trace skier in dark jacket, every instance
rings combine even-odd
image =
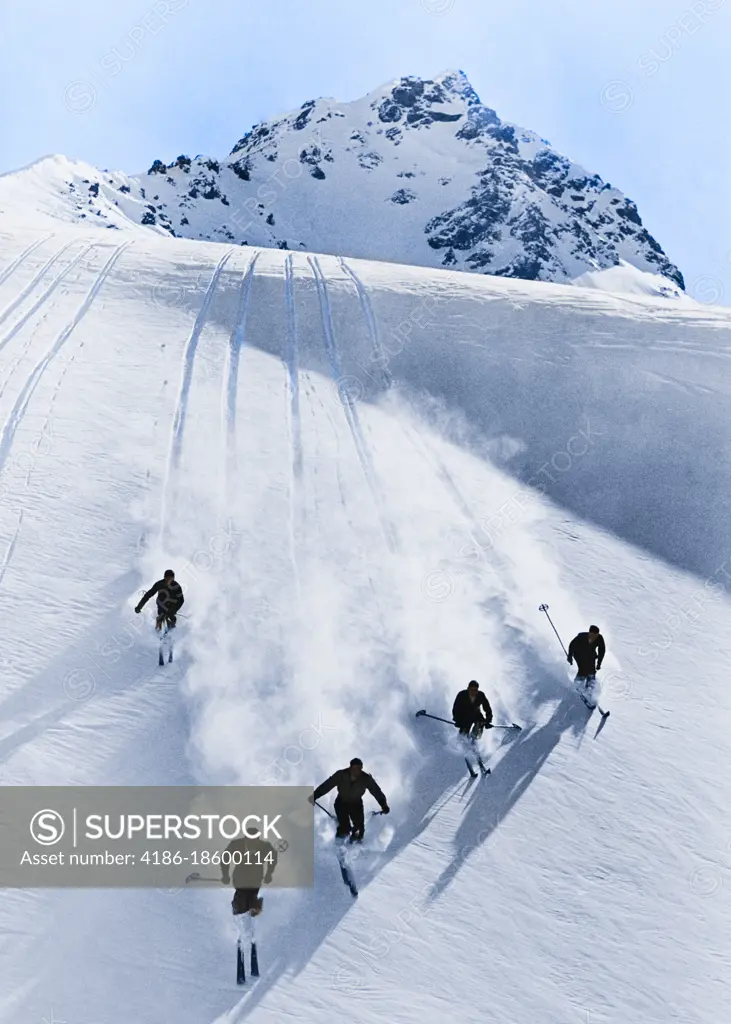
[[[336,787],[338,792],[334,805],[338,826],[336,834],[338,838],[350,837],[351,842],[360,842],[363,838],[365,826],[363,800],[366,790],[375,798],[384,814],[388,814],[390,810],[385,796],[371,775],[363,771],[363,762],[358,758],[353,758],[349,766],[336,772],[315,789],[311,802],[318,799]]]
[[[245,979],[245,951],[248,945],[250,949],[252,975],[258,975],[258,960],[256,952],[256,939],[255,918],[263,911],[263,899],[258,895],[262,880],[266,884],[271,883],[277,860],[277,853],[271,844],[260,838],[239,837],[230,841],[225,852],[230,856],[221,858],[221,882],[228,886],[232,871],[234,890],[231,906],[238,932],[238,952],[237,981],[242,984]]]
[[[165,571],[163,579],[156,582],[143,596],[134,610],[139,614],[144,606],[153,596],[157,594],[157,612],[155,629],[160,632],[164,621],[170,629],[176,626],[176,614],[184,603],[184,597],[182,589],[175,579],[174,571],[170,569]]]
[[[248,914],[255,917],[261,912],[263,902],[258,893],[262,882],[270,885],[279,855],[268,841],[257,838],[239,837],[230,842],[224,851],[230,856],[222,858],[221,871],[221,880],[224,885],[228,885],[233,875],[234,894],[232,901],[233,915]]]
[[[606,652],[605,643],[598,626],[590,625],[588,632],[581,632],[572,640],[569,646],[567,660],[570,665],[575,659],[577,666],[577,679],[583,679],[588,682],[595,680],[596,671],[600,669]]]
[[[471,734],[478,739],[483,729],[492,727],[493,712],[485,694],[480,691],[478,682],[473,680],[468,684],[468,688],[459,692],[453,704],[452,717],[459,730],[460,735],[467,736]]]

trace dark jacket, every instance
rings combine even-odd
[[[483,692],[478,690],[475,701],[470,701],[469,691],[466,689],[459,692],[453,704],[452,715],[455,724],[460,728],[466,728],[482,720],[484,711],[484,718],[488,725],[492,723],[493,713],[488,700]]]
[[[571,641],[568,651],[569,663],[576,661],[580,675],[592,674],[600,668],[605,654],[605,643],[602,635],[598,634],[596,640],[590,642],[588,632],[581,632]]]
[[[350,768],[348,767],[336,772],[318,787],[314,792],[314,799],[318,799],[336,787],[341,801],[350,804],[361,802],[366,790],[369,791],[383,809],[388,806],[385,796],[371,775],[362,770],[356,780],[351,777]]]
[[[278,853],[268,841],[257,838],[247,838],[242,836],[231,841],[225,849],[232,856],[228,864],[221,863],[222,880],[227,884],[231,875],[235,889],[259,889],[263,879],[270,881],[277,863]]]
[[[181,585],[174,580],[169,584],[162,578],[156,582],[151,589],[147,591],[137,605],[138,610],[142,608],[152,596],[157,595],[157,606],[159,614],[170,615],[176,614],[185,601]]]

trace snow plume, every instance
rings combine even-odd
[[[345,411],[335,389],[312,373],[307,386],[322,404],[319,414],[331,435],[332,450],[320,452],[313,490],[298,497],[299,481],[263,458],[232,484],[225,507],[205,471],[209,448],[200,438],[194,447],[205,457],[199,469],[192,461],[182,466],[188,483],[180,489],[178,512],[168,525],[169,545],[146,559],[149,566],[171,562],[188,594],[180,637],[192,660],[186,677],[193,708],[192,744],[203,776],[227,784],[315,784],[359,755],[395,804],[406,801],[422,763],[415,712],[423,707],[449,719],[454,695],[472,678],[478,679],[494,705],[497,720],[513,722],[535,697],[524,681],[536,677],[529,660],[550,641],[536,607],[545,594],[560,595],[563,588],[549,551],[531,536],[542,513],[540,498],[473,453],[460,450],[395,396],[379,406],[359,405],[359,431],[368,449],[369,473],[359,468]],[[283,452],[287,424],[270,424],[267,445]],[[498,529],[495,514],[511,500],[519,512]],[[250,352],[246,359],[262,366],[264,378],[274,372],[271,358]],[[566,622],[579,618],[569,598],[557,601]],[[556,681],[547,681],[538,699],[557,696]],[[300,500],[305,507],[301,522],[293,524],[292,508]],[[303,431],[306,453],[319,436]],[[321,509],[332,510],[325,527]],[[173,555],[185,552],[183,565]]]

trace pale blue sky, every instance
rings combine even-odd
[[[223,156],[252,124],[322,95],[351,100],[402,74],[430,76],[448,68],[463,68],[480,95],[503,118],[538,132],[564,153],[626,192],[637,202],[646,224],[684,273],[689,289],[699,298],[731,303],[731,150],[728,107],[731,94],[731,0],[407,0],[369,0],[364,5],[343,0],[273,0],[269,4],[220,0],[4,0],[0,4],[0,172],[17,168],[49,152],[61,152],[101,166],[133,172],[146,169],[156,157],[169,161],[181,152]]]

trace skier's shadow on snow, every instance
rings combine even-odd
[[[526,791],[560,741],[564,733],[570,730],[577,738],[585,731],[590,716],[583,706],[579,707],[574,694],[567,694],[544,725],[523,730],[493,769],[489,778],[473,785],[469,791],[468,808],[454,838],[455,852],[452,860],[442,872],[429,894],[428,902],[433,902],[446,890],[468,858],[493,838],[500,825]]]
[[[236,1021],[245,1019],[266,995],[267,991],[285,975],[290,978],[307,967],[319,947],[338,926],[343,917],[358,905],[342,882],[332,840],[318,849],[315,866],[315,884],[313,889],[285,895],[274,893],[266,900],[266,933],[261,936],[260,960],[262,976],[236,1007]],[[386,850],[374,851],[368,848],[385,819],[366,815],[366,842],[362,851],[354,851],[353,867],[362,899],[369,884],[385,866],[430,825],[443,800],[449,799],[455,789],[461,789],[465,773],[463,758],[435,756],[434,735],[427,731],[414,719],[411,726],[415,743],[423,752],[420,769],[414,781],[408,817],[393,822],[395,832]],[[339,992],[356,992],[364,977],[371,969],[367,957],[355,946],[344,951],[323,981]]]
[[[502,752],[489,779],[466,786],[464,756],[438,747],[446,726],[415,718],[410,723],[416,749],[422,751],[419,771],[413,777],[407,814],[394,822],[395,832],[386,850],[377,853],[367,848],[386,819],[367,816],[366,842],[362,851],[351,860],[362,899],[370,882],[397,856],[436,820],[443,806],[453,800],[462,800],[466,816],[459,830],[458,853],[435,885],[434,897],[447,886],[477,842],[472,835],[484,842],[521,796],[567,730],[582,734],[590,718],[573,694],[565,694],[546,725],[516,733],[506,733],[493,757]],[[314,888],[303,892],[274,894],[267,898],[266,929],[260,940],[262,976],[235,1007],[236,1020],[245,1020],[282,976],[293,977],[307,967],[320,946],[358,903],[342,883],[331,839],[317,850]],[[366,954],[356,945],[342,951],[323,982],[339,992],[357,992],[373,968]],[[538,709],[563,691],[549,675],[534,706]],[[489,828],[484,817],[491,814]]]

